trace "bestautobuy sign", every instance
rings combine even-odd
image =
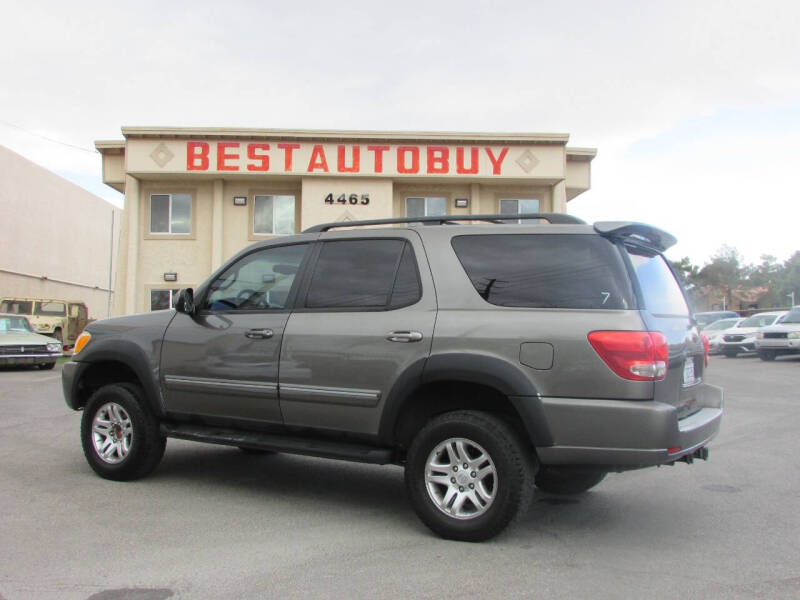
[[[148,171],[212,173],[317,175],[491,177],[542,177],[563,176],[563,146],[446,145],[373,143],[331,143],[268,141],[233,141],[127,140],[128,171]]]

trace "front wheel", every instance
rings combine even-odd
[[[535,482],[536,486],[544,492],[567,495],[583,493],[601,482],[606,477],[606,472],[602,471],[581,469],[565,467],[556,467],[542,466],[536,475]]]
[[[507,423],[491,414],[477,411],[456,411],[433,418],[416,436],[408,451],[405,473],[406,488],[416,513],[429,528],[444,538],[466,541],[483,541],[500,533],[512,520],[526,512],[531,500],[536,463],[534,448]]]
[[[736,357],[738,353],[737,351],[724,350],[723,353],[726,358],[736,358]]]
[[[762,350],[758,353],[760,359],[764,361],[774,361],[776,357],[776,352],[773,350]]]
[[[145,404],[143,392],[138,386],[127,384],[112,384],[99,388],[90,398],[83,412],[81,427],[81,439],[84,453],[89,464],[96,473],[106,479],[125,481],[141,478],[150,473],[162,459],[167,439],[161,435],[158,422]]]
[[[55,366],[55,362],[50,362],[46,363],[42,363],[37,365],[40,370],[50,370],[54,368]]]

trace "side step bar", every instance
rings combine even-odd
[[[376,447],[363,444],[307,438],[194,425],[161,423],[161,433],[168,437],[186,440],[272,451],[375,464],[389,464],[395,462],[393,449]]]

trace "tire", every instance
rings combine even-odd
[[[405,483],[413,508],[419,517],[432,531],[447,539],[475,542],[486,540],[497,535],[514,519],[526,513],[532,497],[537,462],[533,446],[504,421],[488,413],[473,411],[456,411],[441,415],[428,422],[414,438],[408,451],[405,469]],[[468,469],[462,468],[465,455]],[[428,476],[440,479],[428,481]]]
[[[100,388],[89,399],[83,413],[81,428],[81,439],[84,453],[88,463],[97,474],[106,479],[126,481],[142,478],[151,472],[160,462],[166,446],[166,438],[161,435],[158,421],[145,404],[143,391],[138,386],[131,384],[111,384]],[[120,424],[107,426],[103,423],[94,424],[96,418]],[[99,452],[105,447],[108,451],[105,458]]]
[[[56,328],[53,335],[56,340],[63,345],[63,334],[61,328]]]
[[[759,358],[763,361],[774,361],[776,358],[776,352],[773,350],[763,350],[758,352]]]
[[[735,351],[725,350],[727,351],[723,351],[724,356],[727,358],[736,358],[736,357],[738,353]]]
[[[543,491],[548,493],[566,495],[579,494],[587,491],[602,481],[607,473],[603,471],[589,470],[564,467],[557,467],[541,466],[537,474],[535,480],[536,487]]]
[[[49,363],[42,363],[37,365],[40,370],[52,370],[55,366],[56,362],[51,362]]]

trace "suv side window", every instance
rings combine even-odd
[[[601,309],[635,309],[635,302],[629,278],[619,250],[609,241],[597,235],[544,234],[492,234],[488,235],[465,235],[452,238],[452,244],[457,256],[476,291],[485,301],[499,306],[541,308]]]
[[[341,240],[325,242],[322,247],[310,283],[306,301],[306,308],[346,308],[391,309],[411,305],[421,298],[421,287],[413,250],[407,241],[396,239],[374,239],[370,240]]]
[[[302,260],[309,244],[296,244],[263,249],[249,254],[234,263],[212,282],[202,308],[214,311],[284,309],[287,305],[289,296]]]

